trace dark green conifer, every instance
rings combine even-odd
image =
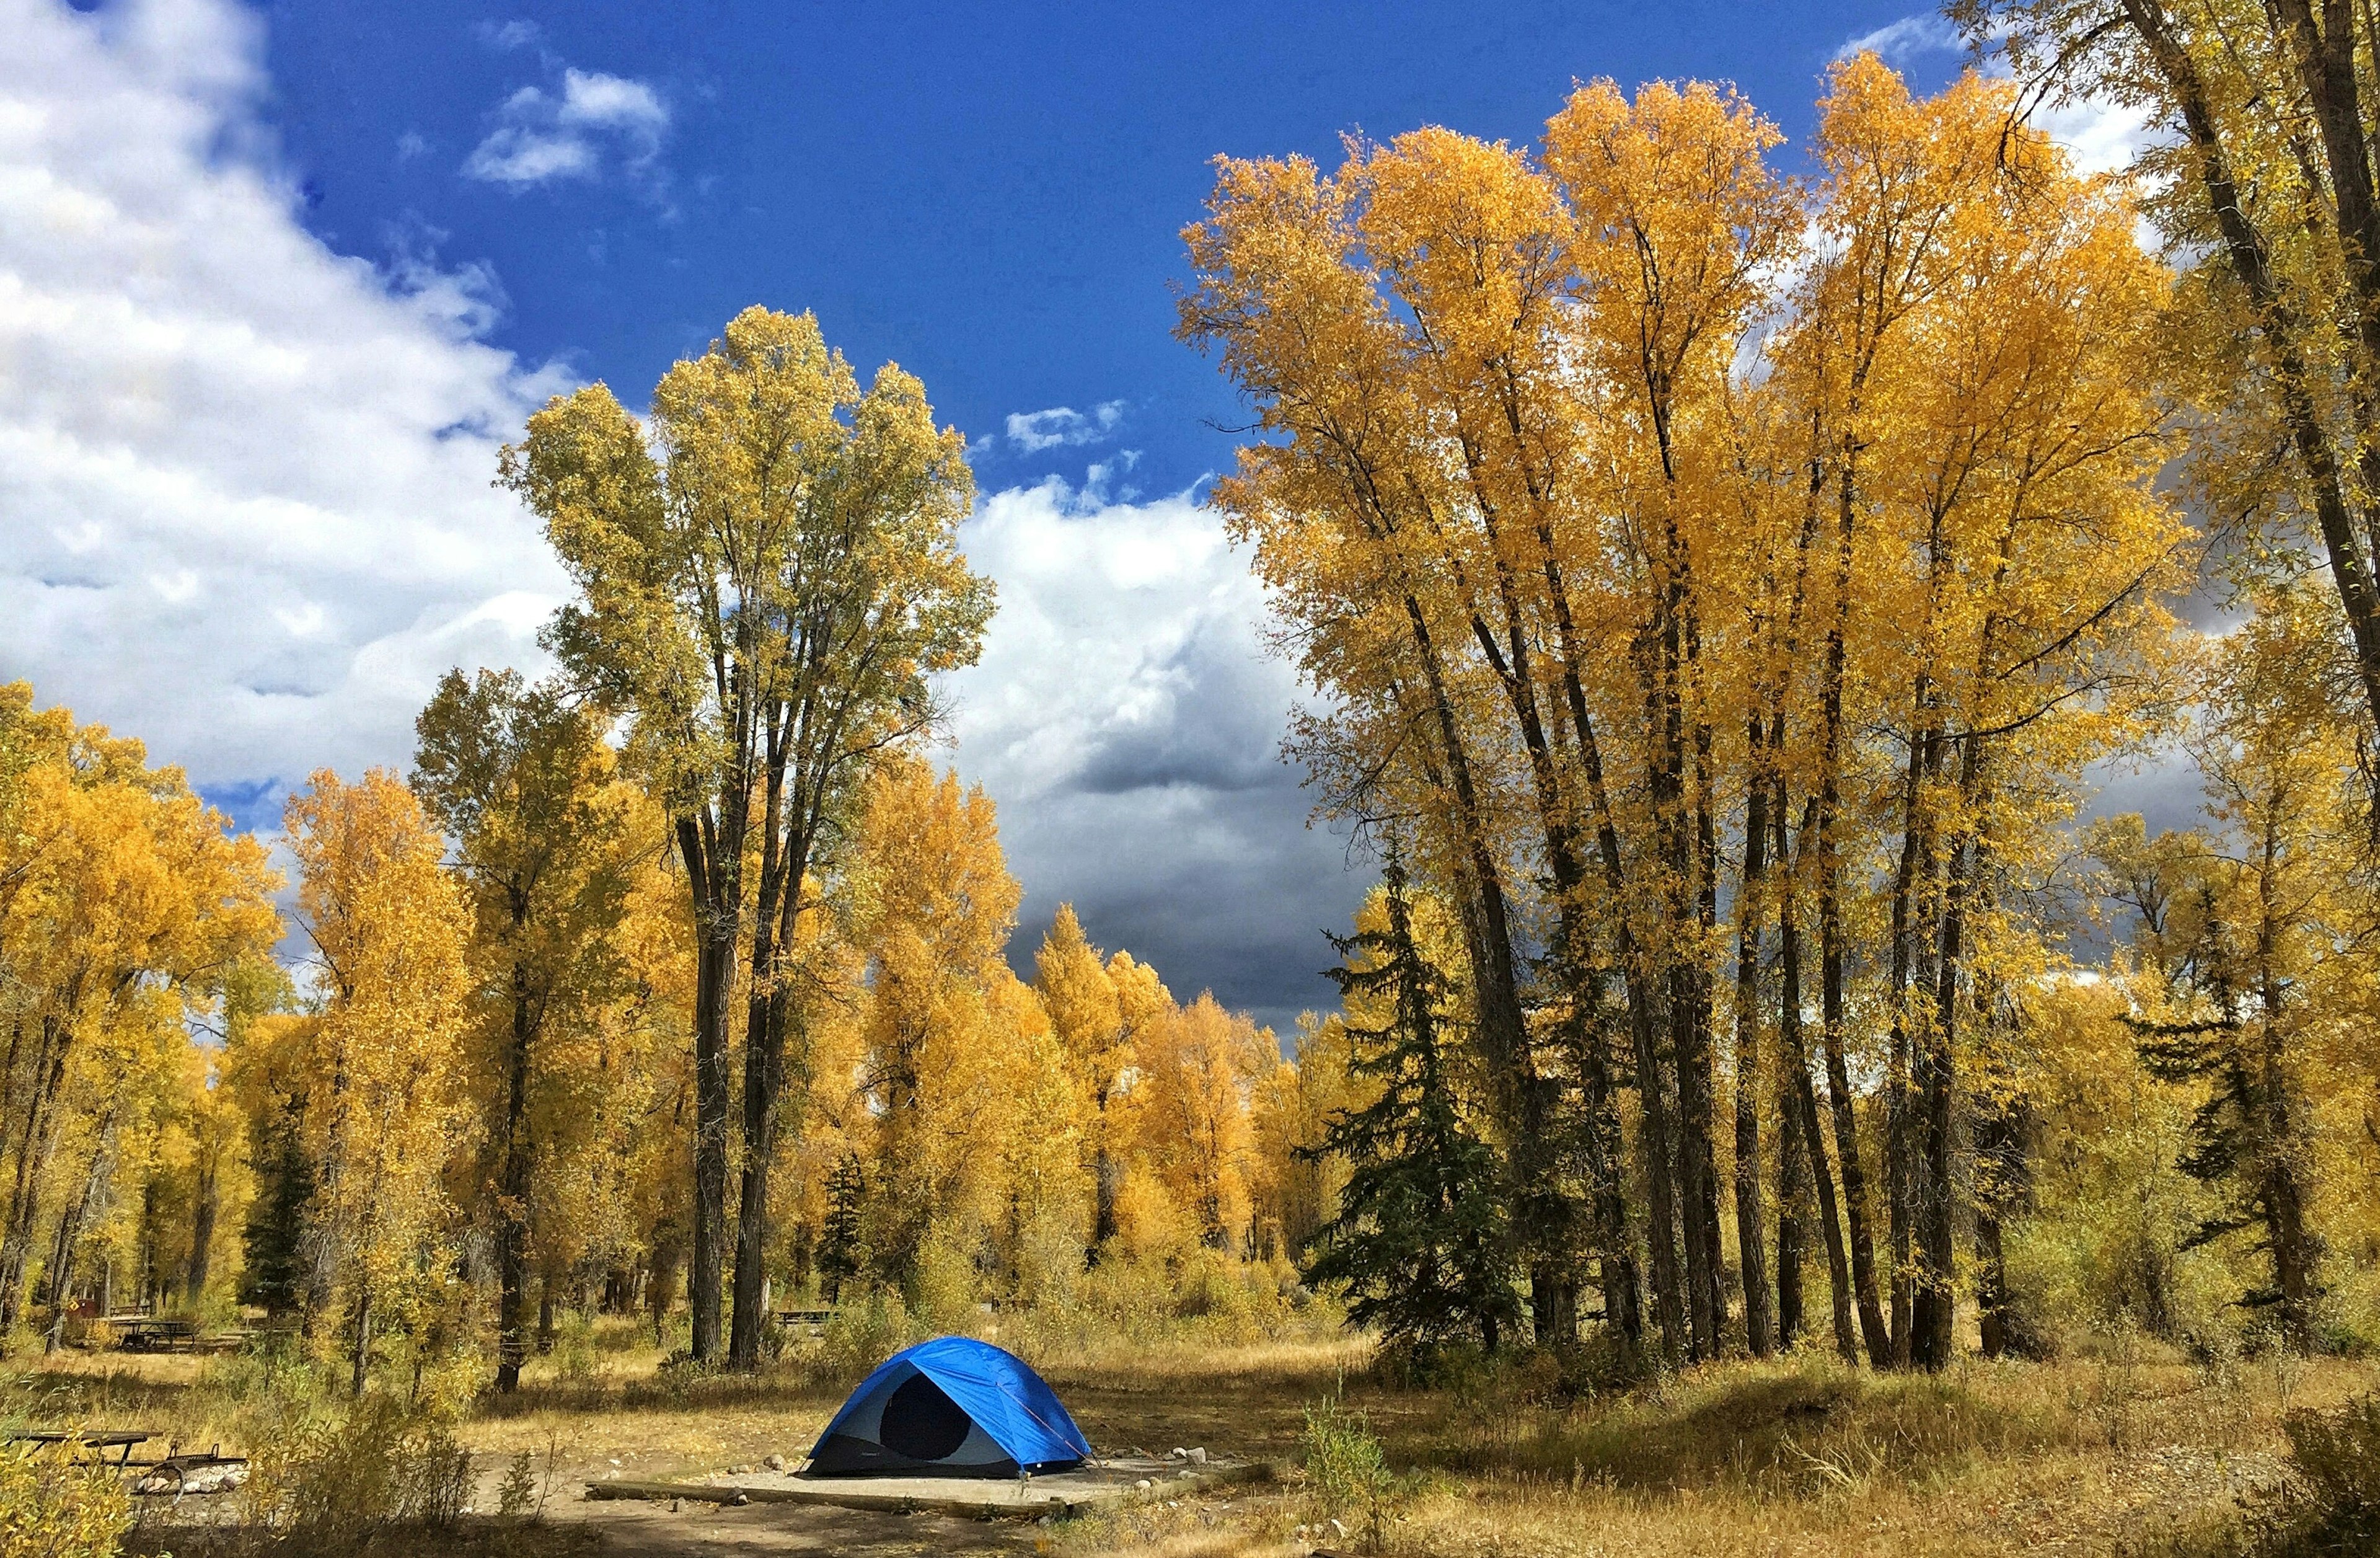
[[[1504,1179],[1496,1151],[1471,1126],[1458,1093],[1447,1044],[1453,1019],[1446,976],[1429,962],[1415,941],[1402,861],[1392,849],[1384,875],[1387,928],[1331,938],[1342,960],[1330,973],[1344,995],[1377,998],[1390,1013],[1377,1027],[1349,1022],[1355,1074],[1378,1079],[1382,1091],[1367,1107],[1334,1114],[1321,1142],[1302,1153],[1310,1158],[1341,1155],[1352,1167],[1337,1217],[1317,1234],[1307,1280],[1344,1285],[1354,1321],[1378,1327],[1390,1345],[1416,1349],[1474,1339],[1490,1352],[1519,1318],[1508,1216],[1497,1192]]]

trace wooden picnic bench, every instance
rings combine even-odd
[[[118,1335],[117,1345],[123,1351],[140,1352],[185,1350],[196,1345],[200,1339],[200,1327],[194,1321],[137,1318],[113,1322]]]
[[[835,1311],[831,1308],[790,1308],[776,1311],[774,1318],[780,1326],[788,1329],[808,1326],[814,1333],[820,1332],[832,1319]]]
[[[156,1436],[146,1430],[119,1430],[82,1431],[67,1430],[25,1430],[0,1435],[0,1443],[30,1443],[38,1446],[73,1445],[90,1453],[90,1458],[104,1466],[108,1451],[116,1452],[115,1466],[118,1470],[128,1468],[132,1449]]]

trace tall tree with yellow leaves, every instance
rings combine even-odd
[[[188,1046],[182,1017],[214,1011],[240,969],[261,960],[280,932],[271,896],[279,882],[253,837],[227,834],[223,818],[191,794],[178,769],[150,769],[140,743],[76,724],[64,710],[36,711],[26,683],[0,687],[0,1017],[7,1026],[0,1057],[0,1338],[21,1324],[32,1257],[44,1219],[55,1219],[43,1284],[55,1308],[67,1297],[77,1247],[117,1166],[116,1150],[145,1091],[125,1084],[128,1067],[140,1082]],[[55,1170],[71,1136],[81,1173],[63,1177]]]
[[[352,785],[325,769],[287,803],[285,825],[299,870],[298,917],[309,940],[315,1010],[289,1020],[283,1034],[290,1081],[302,1091],[303,1139],[313,1179],[301,1248],[308,1318],[315,1325],[336,1319],[344,1333],[353,1391],[362,1393],[377,1331],[390,1321],[407,1325],[436,1303],[448,1275],[440,1249],[450,1214],[442,1175],[463,1113],[460,1097],[469,917],[456,882],[443,870],[443,840],[415,796],[392,772],[374,769]]]
[[[1088,1244],[1092,1258],[1116,1235],[1116,1199],[1120,1169],[1108,1125],[1110,1107],[1124,1070],[1134,1063],[1125,1019],[1117,989],[1099,951],[1087,941],[1072,904],[1062,904],[1036,956],[1035,988],[1070,1068],[1089,1101],[1095,1208]]]
[[[1253,1083],[1268,1073],[1279,1050],[1270,1030],[1223,1008],[1208,992],[1168,1016],[1137,1052],[1134,1108],[1138,1157],[1156,1174],[1203,1244],[1213,1249],[1236,1251],[1248,1231],[1254,1146],[1246,1099]]]
[[[515,1390],[526,1347],[523,1327],[532,1235],[555,1210],[536,1193],[540,1177],[555,1170],[591,1115],[567,1103],[582,1082],[549,1053],[601,1023],[610,1003],[625,994],[628,972],[613,941],[637,870],[662,839],[634,788],[613,778],[613,759],[595,722],[551,687],[528,685],[516,672],[481,672],[470,678],[450,671],[417,721],[416,790],[451,839],[473,918],[474,1033],[468,1094],[480,1102],[484,1163],[468,1195],[492,1215],[499,1282],[497,1390]]]
[[[556,616],[551,641],[580,684],[633,719],[628,751],[671,814],[700,949],[695,1033],[698,1110],[691,1291],[696,1357],[718,1351],[730,1128],[729,1013],[740,966],[745,990],[742,1186],[737,1215],[733,1359],[754,1366],[762,1338],[769,1199],[796,980],[783,966],[812,868],[852,820],[859,786],[876,755],[928,730],[935,718],[929,676],[972,662],[992,603],[990,583],[968,571],[954,537],[973,494],[960,435],[935,427],[919,382],[889,364],[864,395],[844,360],[826,347],[814,319],[753,308],[737,316],[704,356],[676,364],[655,390],[650,428],[638,424],[601,384],[555,400],[531,419],[525,443],[506,448],[501,478],[538,512],[583,599]]]
[[[932,1308],[953,1300],[937,1286],[953,1267],[971,1266],[993,1238],[1008,1195],[1000,1167],[1029,1158],[1050,1181],[1033,1193],[1073,1212],[1080,1208],[1079,1096],[1038,998],[1011,973],[1002,955],[1022,891],[1006,870],[990,798],[915,761],[887,763],[868,784],[865,828],[848,871],[855,942],[868,959],[861,1083],[874,1122],[868,1241],[874,1268]],[[1024,1137],[1055,1142],[1063,1168],[1025,1150]],[[1034,1207],[1014,1208],[1030,1223]]]
[[[1586,1255],[1625,1345],[1636,1335],[1634,1249],[1645,1245],[1663,1354],[1706,1358],[1727,1345],[1730,1302],[1719,1207],[1721,1081],[1733,1083],[1734,1233],[1746,1345],[1775,1345],[1767,1262],[1769,1162],[1794,1186],[1780,1230],[1799,1238],[1808,1182],[1828,1251],[1839,1345],[1886,1361],[1939,1362],[1950,1279],[1958,1032],[1978,956],[2021,931],[1998,909],[1997,882],[2055,822],[2044,788],[2147,730],[2181,524],[2152,490],[2164,407],[2137,383],[2164,294],[2119,190],[2073,175],[2045,140],[2011,124],[2009,89],[1973,77],[1923,102],[1871,55],[1836,68],[1816,143],[1825,181],[1804,196],[1767,166],[1778,132],[1742,101],[1708,86],[1582,87],[1548,125],[1543,160],[1436,129],[1356,146],[1330,178],[1303,160],[1220,164],[1207,219],[1185,233],[1197,275],[1180,307],[1184,337],[1217,348],[1271,432],[1214,492],[1292,627],[1282,636],[1331,701],[1293,735],[1339,815],[1400,835],[1463,924],[1477,1048],[1500,1125],[1538,1339],[1572,1345]],[[1854,1078],[1872,1042],[1883,1089],[1890,1248],[1879,1271]],[[1835,1195],[1803,1030],[1803,921],[1815,906],[1822,1047],[1843,1194]],[[1882,1033],[1854,1032],[1853,977],[1883,968]],[[1733,901],[1733,980],[1720,986],[1720,904]],[[1637,1092],[1633,1175],[1615,1096]],[[1762,1115],[1774,1096],[1786,1126],[1772,1161]],[[1543,952],[1524,957],[1514,924],[1546,925]],[[1874,915],[1891,926],[1880,948],[1855,946]],[[1731,1016],[1732,1065],[1722,1078],[1718,1035]],[[1762,971],[1774,921],[1780,989]],[[1828,240],[1798,264],[1806,229]]]

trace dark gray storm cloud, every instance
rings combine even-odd
[[[952,679],[955,763],[996,800],[1009,865],[1027,891],[1011,959],[1026,974],[1058,904],[1072,901],[1094,942],[1154,965],[1179,999],[1205,991],[1286,1033],[1299,1011],[1335,1004],[1325,929],[1344,929],[1372,876],[1369,860],[1350,856],[1345,837],[1305,825],[1311,800],[1277,750],[1297,688],[1293,672],[1263,651],[1261,592],[1213,517],[1183,498],[1092,506],[1054,483],[992,494],[965,529],[971,562],[998,580],[1002,601],[979,665]]]

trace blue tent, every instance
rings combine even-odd
[[[811,1452],[810,1475],[841,1476],[883,1473],[999,1477],[1073,1467],[1093,1455],[1087,1441],[1046,1382],[1024,1361],[993,1345],[966,1337],[945,1336],[919,1344],[893,1356],[861,1382],[832,1419]]]

